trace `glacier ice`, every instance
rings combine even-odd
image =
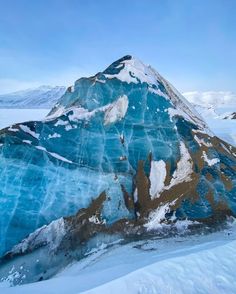
[[[0,131],[0,255],[3,255],[30,234],[58,219],[66,216],[67,229],[66,238],[62,237],[63,246],[67,243],[74,246],[93,238],[97,230],[109,239],[114,231],[119,237],[119,233],[140,226],[144,228],[151,223],[148,227],[157,228],[160,223],[171,221],[174,213],[177,220],[182,219],[211,222],[236,213],[236,151],[234,147],[215,137],[195,110],[173,86],[150,67],[130,56],[125,56],[112,64],[105,70],[92,77],[78,79],[58,101],[45,120],[18,124]],[[46,240],[36,246],[40,247],[52,241]],[[30,242],[22,241],[21,247]],[[8,253],[7,257],[18,254],[14,253]]]

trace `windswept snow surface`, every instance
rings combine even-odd
[[[227,293],[236,293],[236,233],[235,224],[227,230],[206,235],[195,235],[183,237],[180,236],[168,239],[154,239],[144,240],[123,245],[115,245],[110,248],[104,247],[90,255],[86,258],[74,264],[67,268],[56,277],[46,281],[20,286],[9,288],[6,281],[0,285],[0,292],[6,294],[60,294],[68,293],[72,294],[85,293],[120,293],[164,293],[212,293],[216,294]],[[179,225],[180,231],[184,226],[184,221],[183,226]]]

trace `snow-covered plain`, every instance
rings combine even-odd
[[[27,121],[36,120],[40,120],[44,118],[49,112],[49,109],[0,109],[0,129],[7,127],[15,123],[19,123]]]
[[[0,284],[0,292],[6,294],[61,294],[68,293],[72,294],[85,293],[164,293],[212,293],[216,294],[227,293],[236,293],[236,227],[234,223],[228,228],[220,232],[203,235],[180,236],[167,239],[152,239],[133,242],[126,245],[114,245],[110,247],[101,248],[84,259],[68,267],[55,277],[46,281],[9,288],[7,282]],[[183,222],[180,226],[181,231],[185,226]]]

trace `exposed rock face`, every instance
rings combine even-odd
[[[111,65],[103,72],[92,77],[79,79],[65,94],[54,107],[45,121],[17,124],[0,132],[0,207],[1,255],[15,246],[2,260],[2,276],[14,266],[20,268],[22,262],[26,262],[29,253],[40,260],[40,266],[27,262],[32,274],[17,270],[16,283],[47,278],[73,258],[83,257],[87,250],[105,239],[111,240],[137,233],[149,232],[158,229],[162,223],[170,223],[179,220],[187,219],[198,222],[212,222],[236,213],[236,149],[213,135],[199,115],[171,85],[152,68],[129,56],[125,56]],[[32,232],[32,234],[18,245],[16,244]],[[42,274],[46,268],[50,268],[46,274]],[[48,227],[37,228],[50,223]],[[26,279],[21,278],[26,275]]]

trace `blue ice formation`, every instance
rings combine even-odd
[[[168,82],[149,66],[130,56],[125,56],[112,64],[105,70],[92,77],[79,79],[66,92],[43,121],[17,124],[0,131],[0,256],[40,227],[64,216],[75,215],[80,209],[89,207],[92,201],[105,191],[106,195],[101,214],[104,223],[109,226],[122,219],[130,219],[145,218],[147,229],[152,229],[170,215],[180,218],[199,219],[210,218],[220,211],[236,213],[236,171],[235,148],[215,137],[192,107]],[[128,209],[126,201],[134,202],[133,208]],[[149,196],[145,195],[148,186]],[[124,190],[128,199],[124,199]]]

